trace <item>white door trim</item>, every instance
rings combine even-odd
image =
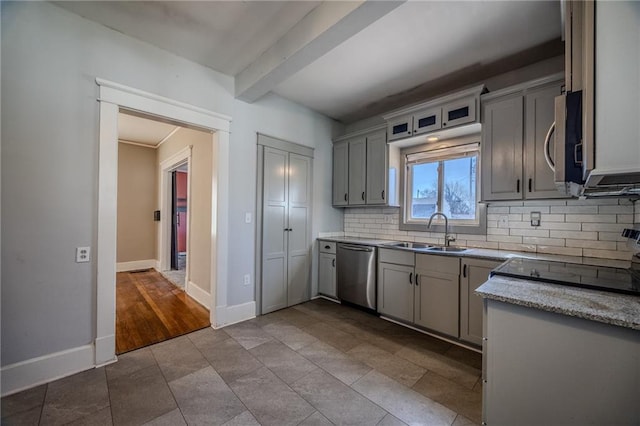
[[[172,201],[169,195],[171,188],[170,178],[172,170],[183,164],[187,164],[187,207],[186,242],[187,252],[185,276],[185,289],[190,277],[189,261],[190,247],[189,243],[190,239],[191,205],[191,172],[192,150],[193,146],[189,145],[160,163],[160,206],[161,210],[160,221],[160,245],[159,250],[160,270],[165,271],[170,269],[171,261],[170,257],[172,217]]]
[[[97,268],[95,360],[96,366],[115,361],[115,306],[117,197],[118,113],[120,108],[133,110],[199,127],[213,132],[212,145],[214,170],[212,174],[212,219],[211,246],[212,254],[210,286],[211,290],[210,319],[214,327],[218,325],[217,306],[226,306],[227,288],[227,276],[229,181],[229,133],[231,122],[230,117],[184,103],[98,78],[96,82],[99,87],[100,115],[98,194]]]

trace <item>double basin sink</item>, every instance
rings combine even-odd
[[[396,248],[429,252],[443,252],[458,253],[467,251],[468,249],[459,247],[445,246],[435,246],[427,244],[422,243],[410,242],[394,242],[392,243],[385,244],[385,246]]]

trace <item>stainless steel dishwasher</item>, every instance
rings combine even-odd
[[[340,300],[364,307],[375,310],[377,306],[376,301],[376,248],[371,246],[342,243],[337,244],[336,264],[337,284],[337,295]]]

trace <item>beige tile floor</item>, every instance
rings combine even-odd
[[[2,399],[2,425],[50,425],[62,424],[85,425],[259,425],[393,425],[416,424],[457,426],[479,424],[481,419],[481,355],[380,319],[364,312],[319,299],[219,330],[205,329],[120,356],[118,363],[85,372],[25,391]]]

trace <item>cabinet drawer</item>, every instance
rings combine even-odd
[[[379,262],[382,262],[410,266],[414,266],[415,262],[415,256],[414,252],[402,250],[388,249],[381,248],[379,251]]]
[[[319,250],[321,253],[336,254],[336,242],[333,242],[320,240],[318,241],[319,245]]]
[[[431,271],[454,275],[460,275],[460,258],[456,257],[422,254],[416,254],[415,258],[415,263],[416,269],[425,269]]]

